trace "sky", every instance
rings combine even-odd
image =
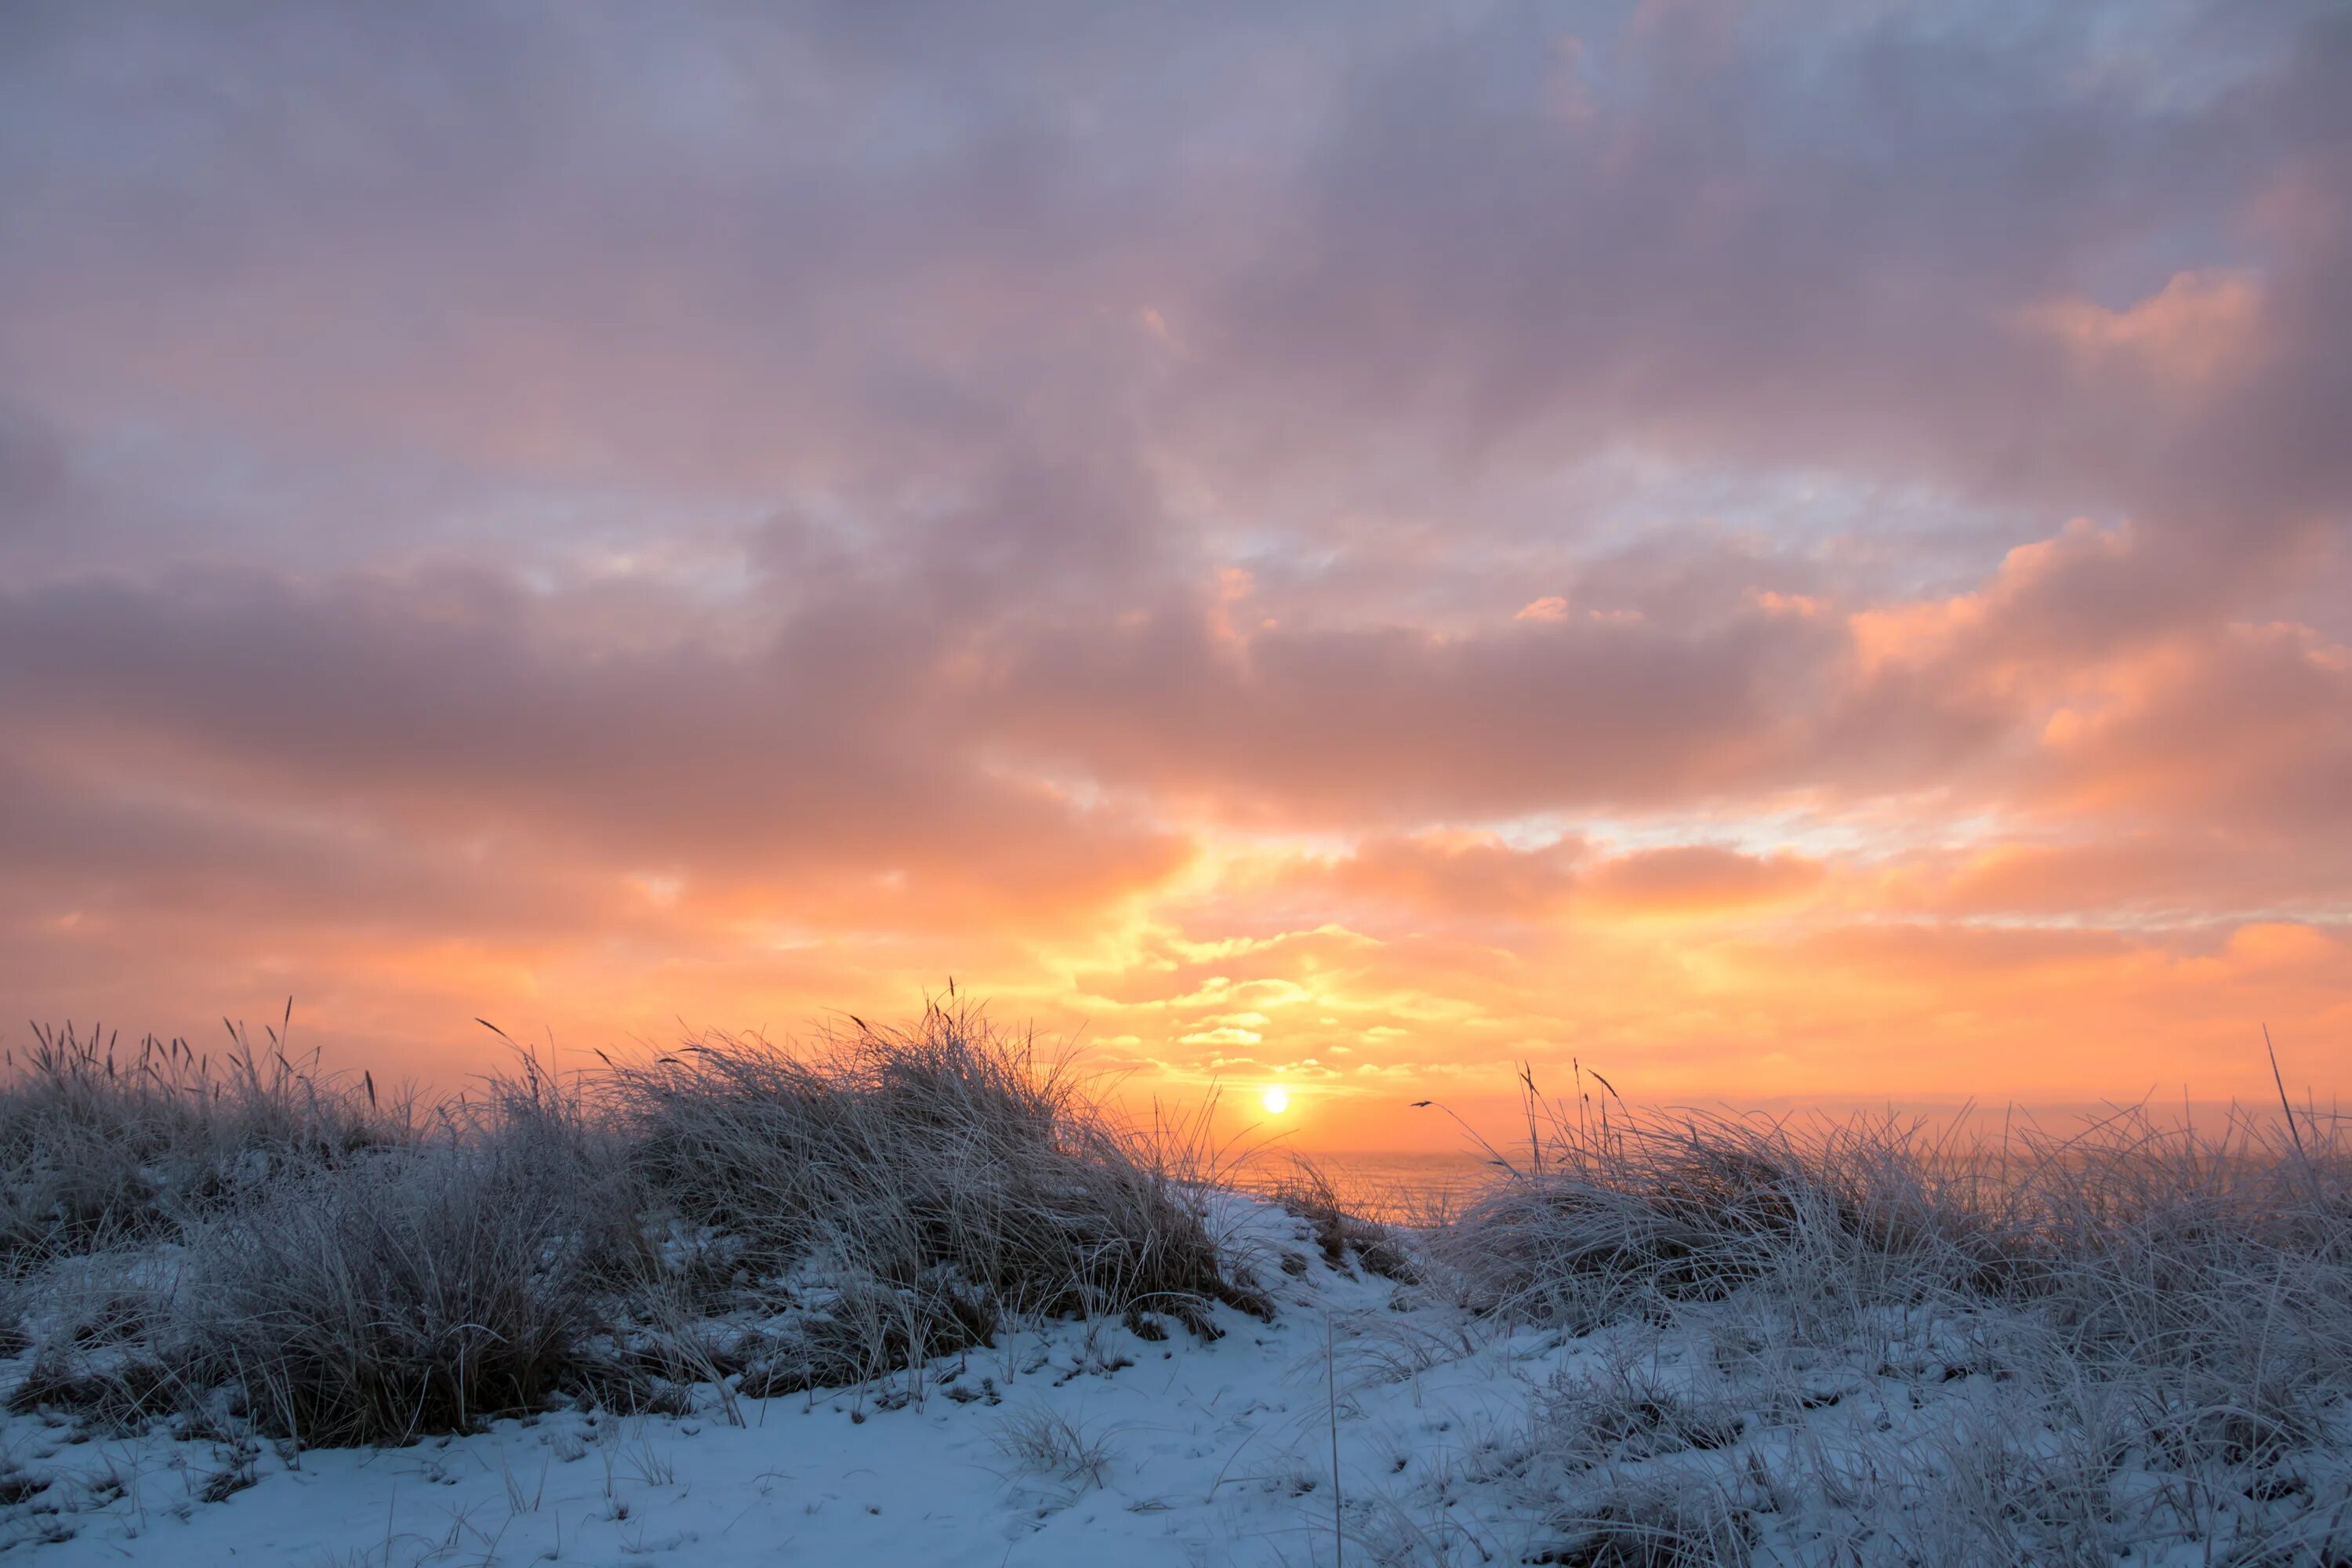
[[[2352,1082],[2352,14],[2337,4],[1342,4],[1318,5],[8,5],[0,37],[0,1017],[218,1039],[223,1017],[295,1020],[330,1065],[447,1085],[499,1059],[478,1017],[581,1060],[710,1026],[794,1037],[839,1016],[902,1017],[952,981],[1156,1097],[1286,1095],[1286,1133],[1327,1147],[1444,1143],[1421,1099],[1498,1117],[1519,1064],[1562,1088],[1580,1062],[1643,1100],[1758,1106],[2258,1098],[2273,1092],[2260,1031],[2323,1100]]]

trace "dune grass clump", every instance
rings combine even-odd
[[[1118,1124],[1071,1073],[969,1010],[931,1009],[915,1028],[830,1037],[806,1054],[717,1036],[653,1060],[558,1080],[526,1052],[486,1089],[415,1112],[285,1056],[282,1030],[215,1065],[174,1042],[121,1059],[71,1030],[47,1033],[0,1096],[0,1150],[13,1158],[9,1268],[0,1315],[22,1321],[34,1353],[10,1395],[17,1408],[64,1410],[110,1432],[168,1416],[212,1420],[226,1407],[268,1434],[305,1445],[399,1444],[569,1396],[633,1411],[689,1408],[698,1385],[761,1394],[856,1384],[989,1342],[1005,1315],[1120,1315],[1154,1332],[1160,1314],[1213,1335],[1212,1302],[1266,1310],[1228,1267],[1209,1230],[1205,1195],[1176,1175],[1177,1149]]]
[[[1327,1173],[1307,1157],[1293,1154],[1289,1168],[1266,1189],[1272,1200],[1306,1224],[1327,1265],[1338,1270],[1349,1268],[1351,1257],[1366,1272],[1403,1284],[1419,1283],[1421,1273],[1410,1244],[1397,1227],[1354,1212],[1344,1201]]]
[[[2125,1110],[2063,1138],[2032,1131],[1988,1143],[1883,1119],[1804,1126],[1727,1116],[1572,1116],[1530,1100],[1528,1143],[1490,1154],[1502,1174],[1431,1241],[1467,1305],[1496,1319],[1631,1337],[1654,1366],[1678,1365],[1680,1398],[1754,1415],[1719,1444],[1664,1444],[1655,1455],[1591,1418],[1538,1424],[1535,1469],[1570,1485],[1595,1465],[1664,1469],[1675,1485],[1701,1484],[1754,1511],[1837,1519],[1864,1563],[1945,1561],[1935,1541],[1964,1539],[2018,1561],[2106,1563],[2120,1554],[2226,1542],[2235,1561],[2305,1561],[2314,1542],[2352,1544],[2352,1156],[2335,1121],[2289,1110],[2275,1119],[2240,1114],[2208,1131]],[[1565,1389],[1555,1411],[1636,1409],[1595,1386]]]
[[[1066,1484],[1081,1483],[1100,1488],[1115,1457],[1109,1436],[1092,1433],[1079,1418],[1040,1406],[1014,1413],[1000,1422],[995,1442],[1000,1453],[1024,1468],[1054,1477]]]
[[[465,1430],[486,1416],[537,1410],[581,1382],[580,1341],[605,1321],[608,1293],[631,1269],[635,1208],[604,1137],[580,1100],[526,1055],[515,1073],[490,1079],[485,1098],[438,1110],[439,1134],[343,1159],[315,1162],[230,1213],[193,1228],[172,1311],[181,1356],[205,1381],[237,1386],[249,1416],[265,1433],[314,1446],[406,1443],[427,1434]]]
[[[196,1235],[175,1321],[192,1363],[242,1387],[250,1415],[264,1431],[314,1446],[406,1442],[426,1433],[463,1430],[481,1416],[539,1408],[568,1381],[574,1341],[594,1310],[583,1234],[593,1222],[557,1168],[502,1139],[478,1146],[449,1145],[315,1171]]]
[[[0,1259],[13,1276],[53,1258],[167,1237],[180,1226],[234,1207],[290,1171],[336,1163],[360,1152],[406,1142],[416,1131],[409,1102],[379,1103],[372,1079],[354,1083],[321,1076],[312,1057],[290,1055],[283,1022],[258,1047],[234,1027],[227,1050],[217,1059],[178,1040],[143,1039],[131,1049],[101,1033],[37,1027],[31,1049],[8,1055],[9,1071],[0,1084]]]
[[[2270,1376],[2291,1365],[2302,1378],[2352,1366],[2352,1159],[2332,1122],[2301,1121],[2294,1134],[2242,1115],[2211,1136],[2133,1110],[2063,1139],[2029,1131],[1995,1149],[1883,1119],[1810,1128],[1726,1116],[1620,1117],[1604,1134],[1557,1123],[1439,1238],[1470,1300],[1485,1311],[1581,1326],[1763,1286],[1790,1299],[1853,1309],[2027,1307],[2073,1355],[2137,1363],[2223,1368],[2242,1383],[2242,1348],[2259,1347]]]
[[[837,1303],[913,1316],[894,1360],[920,1347],[926,1321],[967,1338],[1000,1312],[1056,1317],[1160,1311],[1199,1327],[1214,1301],[1264,1313],[1265,1300],[1231,1276],[1209,1229],[1203,1198],[1175,1177],[1169,1151],[1114,1120],[1064,1063],[1038,1061],[1031,1037],[998,1031],[975,1008],[932,1005],[911,1029],[856,1026],[799,1053],[727,1036],[708,1037],[651,1063],[616,1068],[605,1086],[608,1108],[646,1194],[688,1230],[712,1241],[709,1255],[734,1283],[778,1282],[800,1273],[829,1279]]]
[[[1565,1502],[1549,1511],[1547,1525],[1559,1542],[1529,1554],[1525,1561],[1565,1568],[1748,1568],[1754,1534],[1745,1512],[1699,1488],[1654,1481],[1619,1484],[1590,1502]]]
[[[595,1292],[613,1276],[632,1211],[619,1207],[588,1125],[545,1075],[493,1080],[487,1102],[441,1108],[436,1133],[270,1151],[267,1175],[169,1215],[172,1229],[155,1243],[56,1258],[17,1289],[39,1310],[37,1352],[9,1395],[12,1408],[65,1410],[103,1431],[132,1431],[165,1415],[208,1425],[231,1410],[265,1433],[303,1445],[401,1444],[430,1433],[465,1429],[483,1415],[536,1408],[572,1381],[576,1337],[597,1314]]]
[[[573,1396],[637,1410],[677,1406],[698,1384],[763,1394],[856,1383],[989,1341],[1003,1317],[1121,1314],[1149,1329],[1163,1315],[1213,1335],[1210,1304],[1267,1308],[1228,1268],[1209,1229],[1206,1195],[1177,1175],[1175,1148],[1118,1123],[1068,1070],[971,1011],[933,1008],[915,1028],[831,1037],[805,1054],[716,1036],[656,1059],[559,1081],[523,1053],[519,1070],[420,1115],[285,1056],[281,1031],[215,1066],[174,1042],[117,1059],[90,1037],[49,1031],[0,1093],[9,1263],[5,1303],[34,1352],[11,1396],[17,1408],[67,1409],[110,1431],[168,1416],[211,1421],[224,1410],[299,1445],[404,1442]]]
[[[1876,1299],[1916,1298],[1936,1289],[1994,1295],[2021,1287],[2032,1265],[2032,1240],[2011,1197],[1996,1192],[1979,1157],[1914,1127],[1872,1119],[1811,1128],[1703,1113],[1646,1121],[1623,1113],[1607,1124],[1555,1120],[1513,1159],[1496,1157],[1507,1174],[1473,1200],[1444,1236],[1480,1308],[1547,1321],[1594,1324],[1656,1301],[1706,1301],[1776,1276],[1835,1280]]]

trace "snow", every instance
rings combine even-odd
[[[1737,1300],[1669,1326],[1631,1321],[1580,1338],[1480,1321],[1433,1292],[1326,1263],[1305,1224],[1269,1204],[1234,1194],[1218,1202],[1224,1240],[1276,1301],[1272,1323],[1219,1308],[1220,1339],[1143,1340],[1115,1320],[1027,1323],[984,1348],[853,1389],[751,1401],[705,1388],[691,1415],[621,1417],[565,1410],[399,1449],[303,1451],[174,1439],[163,1425],[138,1438],[80,1441],[64,1416],[12,1415],[0,1422],[0,1543],[45,1565],[273,1563],[337,1568],[531,1563],[1083,1568],[1087,1565],[1418,1564],[1631,1560],[1557,1552],[1628,1498],[1671,1498],[1678,1478],[1738,1509],[1762,1561],[1836,1560],[1853,1517],[1834,1495],[1864,1477],[1904,1500],[1878,1519],[1879,1560],[1915,1560],[1956,1517],[1937,1497],[2062,1498],[2073,1455],[2036,1422],[2017,1381],[1984,1370],[1982,1327],[1883,1312],[1822,1338],[1769,1331]],[[2119,1496],[2155,1494],[2156,1479],[2131,1468],[2114,1475]],[[2141,1550],[2134,1563],[2200,1562],[2196,1548]]]
[[[1272,1324],[1219,1308],[1222,1338],[1207,1343],[1179,1330],[1153,1343],[1114,1321],[1031,1324],[984,1349],[858,1390],[735,1402],[744,1426],[731,1426],[715,1394],[689,1418],[556,1413],[395,1450],[308,1450],[290,1465],[267,1444],[252,1458],[253,1482],[215,1501],[201,1500],[207,1483],[235,1463],[217,1445],[163,1436],[72,1443],[68,1426],[19,1415],[0,1429],[0,1455],[26,1475],[53,1477],[46,1492],[7,1510],[9,1534],[47,1564],[266,1563],[369,1565],[572,1563],[1013,1564],[1309,1563],[1330,1561],[1331,1431],[1337,1411],[1343,1496],[1476,1422],[1509,1415],[1492,1377],[1401,1370],[1430,1358],[1422,1338],[1460,1348],[1455,1314],[1425,1303],[1399,1303],[1397,1284],[1327,1267],[1301,1225],[1271,1206],[1234,1198],[1225,1216],[1279,1304]],[[1060,1417],[1106,1456],[1093,1473],[1039,1469],[1005,1452],[1009,1431],[1039,1415]]]

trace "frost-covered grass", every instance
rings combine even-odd
[[[1560,1504],[1563,1529],[1592,1544],[1589,1561],[1674,1561],[1694,1529],[1717,1558],[1870,1563],[2339,1562],[2352,1560],[2352,1163],[2333,1119],[2234,1117],[2209,1132],[2128,1110],[2062,1138],[2030,1132],[1987,1145],[1885,1120],[1801,1127],[1732,1117],[1598,1118],[1581,1100],[1582,1117],[1538,1115],[1525,1149],[1497,1156],[1509,1173],[1432,1241],[1468,1305],[1486,1318],[1608,1336],[1633,1362],[1551,1389],[1510,1467],[1516,1484]],[[1659,1522],[1652,1557],[1629,1543],[1633,1519]]]
[[[238,1035],[221,1068],[177,1042],[122,1052],[68,1031],[46,1035],[0,1093],[0,1156],[5,1156],[7,1325],[31,1350],[9,1398],[16,1409],[67,1408],[111,1431],[160,1416],[230,1423],[304,1446],[406,1442],[571,1397],[635,1409],[686,1404],[681,1386],[733,1376],[765,1393],[858,1383],[990,1340],[1003,1319],[1129,1315],[1148,1332],[1163,1321],[1210,1333],[1209,1307],[1265,1308],[1210,1235],[1201,1187],[1178,1178],[1187,1149],[1128,1131],[1101,1110],[1081,1081],[971,1011],[932,1007],[912,1029],[858,1029],[798,1051],[720,1036],[561,1083],[526,1056],[479,1091],[428,1109],[383,1103],[372,1079],[325,1079],[287,1054],[281,1028],[257,1052]]]
[[[314,1059],[289,1054],[285,1019],[257,1044],[236,1027],[218,1058],[178,1041],[142,1040],[134,1047],[71,1029],[39,1030],[26,1052],[7,1052],[7,1075],[0,1086],[0,1240],[11,1275],[46,1258],[171,1237],[190,1222],[232,1207],[290,1173],[337,1166],[361,1152],[413,1143],[422,1131],[412,1099],[381,1100],[372,1077],[349,1084],[317,1075]]]
[[[1147,1310],[1194,1320],[1208,1303],[1255,1304],[1223,1267],[1196,1194],[1177,1179],[1183,1154],[1113,1120],[1063,1063],[1039,1062],[1028,1037],[994,1034],[972,1013],[933,1010],[912,1030],[861,1027],[800,1054],[720,1035],[693,1042],[650,1063],[615,1068],[602,1088],[624,1156],[647,1198],[695,1237],[713,1238],[697,1260],[711,1279],[779,1279],[809,1267],[887,1291],[962,1297],[955,1314],[1084,1316]]]
[[[313,1072],[273,1034],[219,1066],[175,1046],[130,1054],[50,1034],[0,1092],[8,1224],[0,1326],[0,1543],[77,1555],[383,1563],[633,1560],[908,1562],[1652,1564],[2352,1564],[2352,1162],[2332,1120],[2240,1118],[2201,1131],[2128,1111],[2072,1134],[1969,1142],[1883,1120],[1815,1124],[1531,1110],[1528,1135],[1475,1198],[1417,1227],[1374,1224],[1304,1161],[1250,1175],[1255,1198],[1223,1188],[1197,1134],[1139,1131],[1110,1114],[1083,1081],[971,1012],[934,1009],[908,1030],[855,1029],[794,1051],[723,1036],[561,1083],[529,1060],[460,1101],[425,1108]]]

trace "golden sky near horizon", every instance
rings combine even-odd
[[[1315,1146],[1453,1142],[1409,1101],[1435,1097],[1499,1127],[1520,1060],[1555,1085],[1580,1060],[1641,1100],[1750,1105],[2265,1097],[2267,1024],[2293,1084],[2352,1090],[2352,23],[2325,4],[1962,9],[1646,2],[1628,6],[664,10],[594,5],[249,15],[174,7],[24,9],[0,31],[0,1015],[196,1037],[284,1005],[330,1064],[453,1084],[497,1059],[480,1016],[566,1057],[709,1026],[793,1035],[833,1014],[902,1018],[947,984],[1065,1037],[1141,1095],[1226,1100]]]

